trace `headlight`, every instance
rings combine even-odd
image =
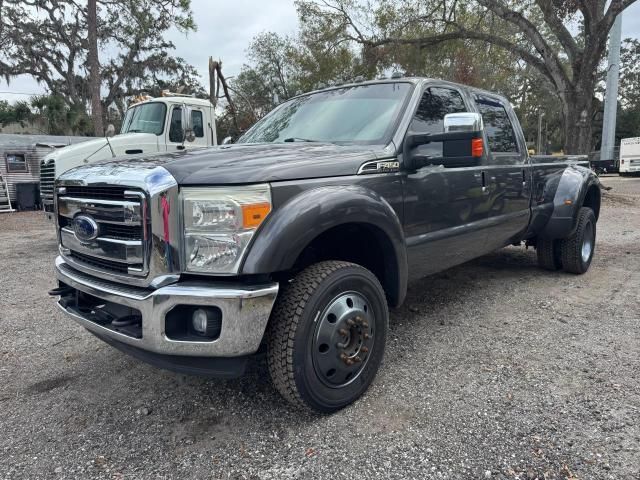
[[[186,271],[219,274],[232,274],[237,272],[247,247],[255,231],[272,209],[269,185],[257,185],[227,188],[184,188],[183,193],[185,261]]]

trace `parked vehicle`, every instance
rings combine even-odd
[[[636,137],[632,138],[626,138],[621,140],[620,151],[620,157],[619,176],[637,175],[640,174],[640,137]]]
[[[619,171],[620,151],[620,146],[614,148],[613,158],[604,160],[601,159],[601,150],[591,151],[588,156],[591,168],[599,175],[603,174],[612,173],[616,173]]]
[[[48,154],[56,149],[62,148],[72,144],[90,140],[90,137],[41,135],[17,134],[0,134],[0,175],[5,180],[0,183],[0,211],[12,210],[11,206],[18,209],[17,194],[18,186],[22,183],[34,183],[40,181],[40,162]]]
[[[60,255],[56,261],[57,288],[53,290],[63,311],[104,341],[143,360],[180,372],[224,376],[242,375],[248,357],[265,346],[272,383],[289,402],[323,412],[335,411],[358,399],[374,379],[384,354],[390,308],[403,303],[409,281],[457,265],[505,246],[524,242],[537,248],[538,262],[545,269],[581,274],[587,271],[593,258],[601,196],[599,180],[593,172],[570,159],[538,160],[529,158],[520,125],[508,101],[499,95],[452,83],[419,78],[396,78],[334,87],[292,98],[275,109],[231,145],[167,155],[147,155],[77,168],[60,176],[56,193]]]
[[[213,106],[209,101],[187,96],[178,96],[172,93],[171,96],[150,98],[129,107],[123,120],[120,134],[112,137],[98,138],[78,145],[74,145],[52,152],[43,159],[40,166],[41,178],[41,192],[44,209],[48,218],[53,220],[53,182],[64,172],[78,166],[112,158],[118,156],[146,154],[160,152],[169,152],[217,145],[216,126]],[[188,119],[189,125],[189,133],[185,138],[182,134],[183,125]]]

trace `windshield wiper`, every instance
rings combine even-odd
[[[143,131],[139,129],[132,129],[130,130],[129,130],[125,133],[139,133]]]
[[[291,137],[283,140],[283,142],[288,142],[286,143],[295,142],[318,142],[318,140],[315,140],[297,137]]]

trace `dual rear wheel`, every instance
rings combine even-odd
[[[582,274],[588,270],[595,252],[596,228],[596,219],[593,210],[587,207],[582,207],[578,213],[577,225],[575,231],[568,237],[564,239],[538,239],[536,246],[539,266],[548,270],[563,270],[571,273]]]

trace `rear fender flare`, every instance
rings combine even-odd
[[[576,227],[578,212],[583,205],[588,191],[594,185],[598,191],[598,200],[600,196],[600,183],[598,178],[591,169],[576,165],[572,165],[566,168],[559,180],[553,179],[549,182],[558,182],[553,199],[553,211],[549,220],[541,233],[542,237],[550,239],[566,238],[572,234]],[[547,188],[546,192],[552,192],[554,188]]]

